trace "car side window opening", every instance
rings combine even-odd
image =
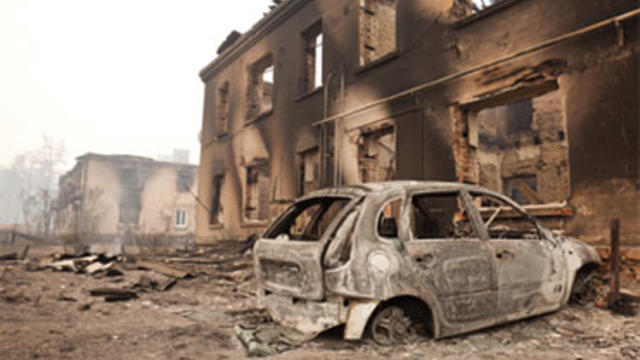
[[[487,194],[470,192],[470,194],[480,214],[488,234],[491,239],[542,239],[539,230],[536,224],[529,215],[513,206],[505,201],[495,196]]]
[[[285,216],[274,224],[274,226],[266,232],[264,238],[274,239],[278,237],[285,236],[291,240],[312,241],[316,241],[320,239],[340,210],[350,202],[350,198],[326,197],[312,199],[295,204],[290,209],[285,212]]]
[[[411,201],[412,233],[416,240],[476,237],[475,232],[468,216],[465,210],[464,203],[457,192],[450,193],[422,194],[413,196]]]
[[[384,204],[381,211],[379,215],[378,221],[377,228],[378,235],[384,238],[398,238],[398,227],[400,223],[402,203],[402,199],[398,198],[390,201]]]

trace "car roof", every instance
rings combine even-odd
[[[310,193],[303,198],[307,198],[321,196],[337,196],[341,195],[350,196],[362,196],[372,192],[384,192],[398,189],[408,191],[429,191],[466,189],[467,190],[481,190],[485,191],[487,190],[477,186],[454,182],[422,181],[389,181],[387,182],[372,182],[355,185],[322,189]]]

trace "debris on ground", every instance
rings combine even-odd
[[[40,250],[33,248],[28,262],[8,262],[0,268],[0,345],[7,360],[33,358],[97,359],[106,357],[128,359],[155,357],[162,359],[239,359],[269,354],[299,360],[328,358],[344,360],[405,359],[455,359],[480,358],[502,360],[517,358],[554,359],[636,359],[640,353],[640,317],[619,316],[607,308],[606,297],[609,291],[609,274],[606,266],[591,279],[588,301],[563,308],[557,312],[459,337],[437,341],[427,339],[392,347],[383,347],[366,340],[353,342],[342,340],[342,330],[336,329],[309,340],[273,323],[266,312],[256,307],[256,280],[253,273],[253,259],[248,250],[242,251],[241,243],[169,252],[154,256],[129,255],[112,258],[99,253],[47,255],[52,252],[42,252],[39,259],[32,256]],[[139,266],[139,262],[148,262],[192,274],[184,279],[170,276]],[[639,295],[640,285],[622,270],[620,293],[633,297]],[[59,271],[40,265],[71,260],[76,270]],[[114,265],[89,274],[90,266],[95,263]],[[89,256],[96,256],[106,262],[79,260]],[[623,258],[623,269],[627,269],[632,262]],[[602,308],[595,306],[600,299],[605,299]],[[110,276],[110,271],[121,271]]]
[[[138,297],[136,293],[132,291],[123,289],[113,288],[99,288],[90,290],[90,296],[103,296],[106,302],[126,301],[129,300],[134,299]]]
[[[189,272],[179,270],[165,266],[161,264],[152,262],[144,261],[137,262],[138,268],[152,270],[158,273],[165,275],[183,279],[192,276]]]
[[[29,245],[25,245],[21,251],[19,252],[12,252],[8,253],[0,254],[0,261],[12,261],[25,260],[27,257],[30,247]]]
[[[314,336],[306,335],[293,329],[282,326],[275,323],[270,323],[257,326],[237,325],[234,328],[235,335],[240,341],[244,347],[248,356],[252,356],[261,357],[275,355],[299,347],[306,342],[310,341]]]

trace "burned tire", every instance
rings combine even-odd
[[[584,305],[593,300],[595,291],[594,279],[595,275],[594,271],[587,269],[583,269],[577,273],[572,286],[569,301],[570,304]]]
[[[383,307],[374,313],[369,326],[369,334],[374,341],[379,344],[384,346],[391,345],[403,344],[415,338],[416,333],[413,321],[401,306],[393,304]]]

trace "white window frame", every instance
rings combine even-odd
[[[174,227],[177,229],[184,229],[188,227],[188,218],[186,209],[180,208],[179,208],[175,210],[174,217]]]

